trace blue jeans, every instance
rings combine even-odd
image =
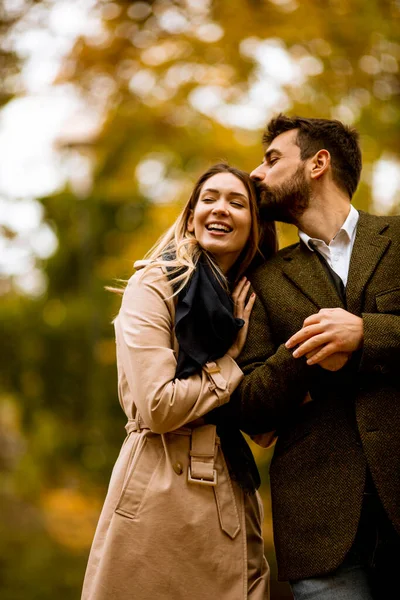
[[[295,600],[373,600],[374,596],[372,595],[367,573],[363,567],[352,566],[345,567],[341,566],[332,574],[318,578],[312,578],[291,582],[291,587]]]
[[[295,600],[390,600],[400,597],[399,586],[400,558],[400,537],[395,531],[375,492],[364,494],[364,501],[358,530],[353,545],[340,566],[335,572],[322,576],[290,582]]]

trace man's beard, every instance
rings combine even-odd
[[[282,184],[275,186],[268,186],[262,183],[258,183],[260,198],[259,212],[262,220],[274,220],[297,225],[300,218],[309,205],[311,190],[310,184],[306,181],[304,173],[304,167],[301,163],[294,174]]]

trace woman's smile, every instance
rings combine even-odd
[[[194,234],[199,243],[204,249],[212,254],[222,270],[226,273],[235,262],[246,245],[250,235],[251,225],[251,214],[248,193],[242,181],[230,173],[218,173],[207,180],[204,184],[188,224],[188,230]]]
[[[221,235],[228,234],[233,231],[233,228],[228,224],[224,222],[218,221],[211,221],[213,222],[206,224],[206,229],[212,234]]]

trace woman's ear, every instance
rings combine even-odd
[[[194,217],[194,213],[192,209],[190,212],[190,214],[187,223],[187,229],[189,233],[194,233],[194,223],[193,225]]]
[[[317,179],[323,175],[328,170],[331,165],[331,157],[329,151],[322,149],[315,154],[311,160],[311,166],[310,177],[313,179]]]

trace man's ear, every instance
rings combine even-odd
[[[187,229],[189,233],[194,233],[194,223],[193,225],[194,218],[194,214],[192,209],[190,212],[190,214],[187,223]]]
[[[317,179],[327,172],[331,164],[331,157],[329,151],[322,149],[313,156],[311,160],[311,164],[310,177],[313,179]]]

